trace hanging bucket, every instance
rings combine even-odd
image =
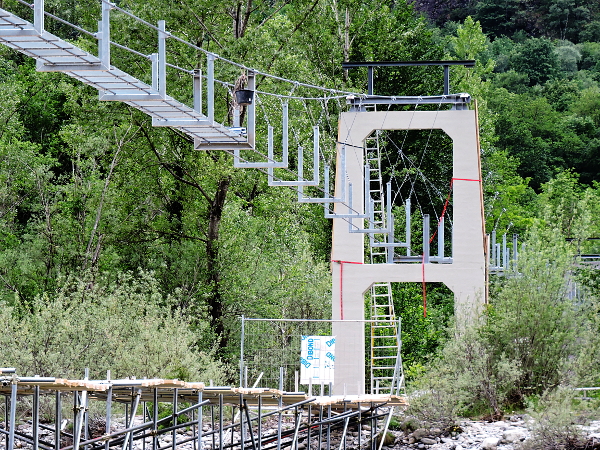
[[[254,91],[252,90],[243,89],[241,90],[235,91],[235,95],[237,104],[241,106],[247,106],[251,105],[253,101]]]

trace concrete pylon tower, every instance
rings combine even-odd
[[[353,183],[354,210],[363,212],[364,184],[364,140],[376,130],[422,130],[441,129],[453,140],[453,179],[447,182],[452,184],[453,212],[452,264],[419,263],[364,264],[365,245],[363,233],[349,233],[347,221],[333,220],[332,265],[332,316],[334,320],[343,320],[348,322],[334,322],[333,333],[336,337],[336,361],[334,394],[365,394],[365,348],[364,323],[351,321],[365,319],[364,294],[375,282],[442,282],[454,292],[456,321],[460,324],[467,324],[480,316],[485,300],[485,240],[479,147],[476,110],[466,110],[424,111],[347,112],[340,115],[338,139],[338,167],[340,167],[340,152],[345,143],[347,180],[343,180],[344,174],[336,172],[336,198],[341,191],[342,182]],[[338,203],[334,212],[347,215],[347,208]],[[363,219],[354,219],[354,225],[362,227]]]

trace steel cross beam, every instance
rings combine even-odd
[[[448,95],[450,92],[449,75],[449,67],[453,65],[458,65],[466,67],[475,67],[475,60],[458,60],[454,61],[450,60],[429,60],[427,61],[401,61],[359,62],[346,62],[342,63],[342,69],[348,69],[360,67],[367,67],[368,73],[368,95],[373,95],[373,77],[374,67],[403,67],[426,66],[442,66],[444,69],[444,95]]]

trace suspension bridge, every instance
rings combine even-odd
[[[469,109],[470,95],[450,93],[449,70],[453,65],[472,66],[474,61],[436,61],[404,63],[347,63],[347,68],[365,66],[368,70],[368,94],[336,90],[282,78],[226,59],[184,40],[168,31],[164,21],[152,24],[109,1],[102,0],[97,31],[86,30],[46,11],[43,0],[35,0],[33,4],[17,1],[33,13],[28,21],[14,12],[0,8],[0,43],[36,60],[37,70],[43,72],[61,72],[98,90],[99,100],[122,102],[150,116],[154,127],[173,127],[193,139],[196,150],[219,150],[231,153],[234,167],[255,169],[265,173],[270,186],[285,186],[297,192],[299,202],[322,204],[326,218],[333,218],[332,291],[333,333],[337,338],[335,394],[365,394],[365,359],[359,356],[364,349],[364,293],[370,290],[371,306],[370,391],[374,394],[401,394],[403,385],[399,330],[394,309],[390,282],[444,282],[454,291],[458,316],[471,321],[486,300],[485,288],[490,254],[493,273],[508,270],[515,258],[506,243],[486,242],[484,226],[476,110]],[[393,211],[397,194],[382,178],[381,130],[444,130],[453,140],[452,173],[451,179],[453,218],[446,214],[449,199],[435,218],[436,226],[431,234],[429,214],[422,214],[422,251],[415,254],[411,231],[411,196],[402,199],[405,216],[402,234],[395,229]],[[388,97],[373,95],[373,71],[376,66],[435,65],[444,67],[444,90],[441,95],[412,97]],[[156,53],[143,54],[111,39],[111,14],[121,14],[156,33]],[[68,26],[97,42],[97,53],[93,54],[47,31],[44,24],[48,18]],[[203,69],[184,69],[167,60],[167,44],[170,40],[204,55]],[[127,51],[149,63],[150,71],[146,81],[124,72],[110,56],[114,48]],[[167,70],[181,71],[190,78],[191,105],[168,95]],[[234,99],[238,93],[246,94],[233,101],[233,122],[231,126],[217,122],[214,93],[218,87],[225,88]],[[319,113],[300,133],[290,123],[290,103],[295,102],[311,116],[306,106],[307,101],[316,102]],[[274,127],[267,118],[266,136],[258,136],[259,105],[269,97],[281,106]],[[328,142],[321,130],[332,102],[339,112],[339,135]],[[247,81],[241,86],[216,78],[216,64],[229,65],[245,75]],[[262,92],[257,89],[256,76],[266,77],[290,88],[288,93]],[[332,187],[332,161],[324,155],[323,146],[335,148],[335,181]],[[424,177],[420,167],[408,158],[403,160],[420,177]],[[317,93],[312,96],[302,96],[293,92],[300,87]],[[389,109],[397,105],[413,105],[413,111],[398,111]],[[437,105],[438,111],[417,111],[417,106]],[[435,237],[437,241],[437,256],[429,251]],[[297,146],[297,158],[289,158],[290,148]],[[433,195],[442,199],[447,195],[436,188]],[[304,175],[305,158],[309,161],[309,176]],[[311,150],[307,159],[305,147]]]
[[[203,447],[202,405],[209,405],[212,417],[212,448],[224,449],[223,403],[239,406],[240,418],[229,426],[240,431],[241,439],[227,448],[260,448],[265,437],[261,429],[262,401],[269,401],[281,421],[284,411],[294,411],[294,431],[265,439],[296,448],[303,438],[311,445],[311,429],[330,430],[342,426],[344,437],[354,422],[370,421],[374,428],[387,429],[393,409],[379,410],[384,405],[404,405],[400,332],[392,296],[391,282],[443,282],[454,291],[456,316],[465,323],[475,318],[486,299],[486,276],[509,270],[516,257],[516,241],[512,255],[505,235],[498,244],[495,234],[486,242],[484,226],[477,116],[468,94],[450,94],[449,71],[452,65],[472,66],[474,61],[453,61],[345,63],[344,68],[367,67],[367,94],[330,89],[268,74],[209,52],[169,32],[164,21],[152,24],[113,3],[102,0],[97,30],[89,31],[45,10],[44,0],[34,0],[33,5],[19,0],[19,13],[0,8],[0,43],[35,59],[37,71],[63,73],[98,90],[99,100],[122,102],[148,115],[156,127],[173,127],[188,136],[197,150],[219,150],[231,153],[234,167],[255,169],[264,173],[270,186],[284,186],[296,191],[299,202],[321,204],[326,218],[334,219],[332,254],[332,334],[337,337],[335,380],[327,398],[285,391],[282,380],[278,391],[247,387],[241,378],[239,388],[217,388],[166,380],[113,380],[93,381],[17,377],[13,369],[1,369],[9,432],[1,429],[11,450],[19,439],[41,448],[62,448],[59,429],[61,393],[70,393],[75,405],[73,441],[71,447],[105,448],[155,436],[152,444],[156,449],[159,420],[156,408],[160,398],[173,404],[173,423],[177,423],[177,401],[194,402],[191,424],[195,429],[194,446]],[[392,130],[442,130],[452,139],[451,178],[448,182],[452,197],[427,180],[419,164],[405,154],[401,144],[397,149],[399,157],[395,162],[384,161],[382,146],[391,139],[385,133]],[[444,83],[442,95],[414,97],[390,97],[373,95],[373,72],[376,66],[436,65],[444,68]],[[89,398],[102,398],[107,407],[106,420],[110,424],[112,400],[132,406],[127,430],[103,437],[106,445],[82,433]],[[404,210],[403,230],[397,230],[393,211],[404,180],[383,177],[383,166],[402,164],[423,181],[429,196],[441,199],[444,209],[436,213],[434,230],[418,199],[412,196],[416,180],[409,180],[410,193],[401,199]],[[111,16],[118,13],[156,33],[156,51],[147,55],[111,38]],[[39,443],[39,392],[55,392],[57,408],[54,445]],[[172,41],[204,56],[203,68],[185,69],[167,60],[167,45]],[[14,426],[17,398],[29,395],[34,399],[32,436],[19,435]],[[66,25],[97,44],[95,55],[69,40],[46,31],[45,20]],[[118,68],[120,61],[110,56],[115,48],[140,58],[149,65],[149,74],[136,77]],[[189,77],[190,105],[168,94],[168,70]],[[219,123],[215,114],[216,89],[225,89],[233,100],[232,124]],[[370,293],[369,393],[366,397],[364,294]],[[144,426],[134,427],[131,421],[141,401],[155,402]],[[244,74],[244,82],[217,79],[216,65],[226,65]],[[258,75],[290,88],[287,93],[258,91]],[[415,246],[411,222],[414,212],[419,210],[422,222],[422,242]],[[302,131],[292,124],[290,106],[294,104],[304,118]],[[332,103],[339,114],[339,130],[336,136],[328,113]],[[335,148],[335,175],[331,173],[334,163],[322,148]],[[418,105],[437,105],[437,110],[417,111]],[[258,419],[250,416],[248,403],[258,410]],[[301,428],[304,407],[310,427]],[[431,246],[437,238],[437,255],[431,254]],[[298,148],[296,158],[290,157],[291,146]],[[317,93],[311,96],[297,93],[299,89]],[[315,102],[316,116],[306,103]],[[399,105],[413,110],[393,110]],[[305,176],[305,160],[310,173]]]

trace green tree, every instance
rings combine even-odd
[[[401,319],[402,360],[409,381],[418,376],[425,366],[442,346],[447,338],[447,328],[451,320],[454,305],[452,292],[441,283],[426,283],[427,314],[424,316],[422,284],[414,283],[392,283],[395,312]]]
[[[555,170],[572,168],[586,175],[582,182],[590,183],[598,176],[594,165],[590,165],[589,157],[597,152],[597,144],[590,123],[567,114],[562,114],[555,110],[545,97],[528,94],[516,95],[497,90],[490,102],[490,108],[498,114],[495,124],[496,135],[498,136],[497,146],[507,151],[509,155],[519,160],[518,174],[531,179],[531,186],[538,191],[543,183],[551,179]]]
[[[520,2],[517,0],[502,0],[501,2],[486,0],[477,2],[476,7],[475,19],[481,22],[483,29],[487,32],[498,37],[505,36],[512,36],[521,24],[522,18],[520,11]]]
[[[530,38],[520,47],[518,52],[512,57],[511,66],[515,71],[526,74],[529,77],[530,85],[542,84],[558,75],[559,67],[559,61],[553,44],[549,39],[543,38]]]
[[[567,74],[574,74],[578,69],[578,64],[582,57],[582,55],[577,47],[572,43],[568,41],[563,41],[561,45],[556,45],[555,51],[558,57],[559,62],[559,66],[562,73]]]
[[[543,190],[538,198],[538,217],[546,224],[558,229],[565,237],[574,240],[578,246],[578,252],[589,252],[591,246],[596,246],[591,242],[585,242],[589,237],[596,237],[600,229],[593,220],[599,210],[597,202],[599,193],[597,184],[592,187],[587,187],[579,183],[579,175],[571,171],[558,172],[555,178],[543,185]]]
[[[516,170],[517,162],[514,157],[509,156],[506,151],[493,148],[484,153],[482,164],[484,195],[484,207],[487,232],[496,231],[498,235],[506,233],[515,233],[522,236],[533,223],[534,219],[531,213],[536,203],[536,194],[529,185],[529,179],[524,179],[518,175]]]

